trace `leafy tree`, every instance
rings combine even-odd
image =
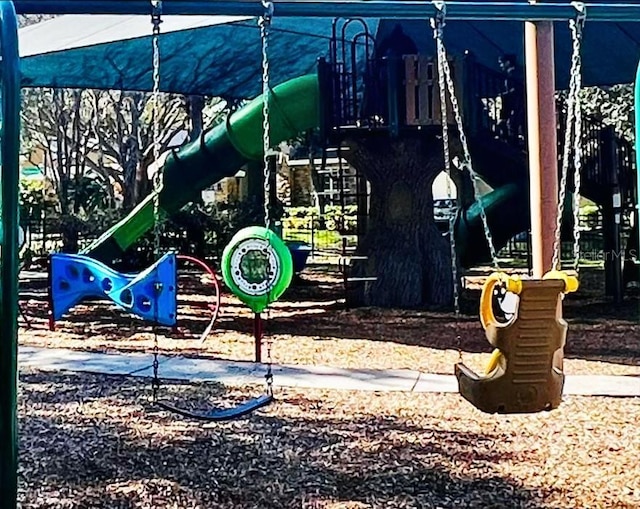
[[[126,210],[135,206],[150,190],[148,171],[154,156],[151,124],[152,110],[149,94],[138,92],[62,89],[45,89],[24,89],[22,111],[22,152],[34,165],[41,166],[53,183],[57,196],[65,249],[72,251],[77,250],[79,225],[97,211],[116,207],[119,193]],[[187,118],[184,98],[173,95],[163,95],[159,109],[160,134],[159,139],[161,151],[165,151],[180,132],[187,128]]]
[[[635,140],[634,127],[634,109],[633,86],[629,84],[623,84],[610,87],[593,87],[585,88],[582,92],[582,97],[584,113],[591,116],[600,122],[606,125],[612,126],[619,135],[630,141]]]

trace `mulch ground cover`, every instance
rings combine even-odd
[[[276,403],[242,420],[218,424],[204,424],[175,417],[149,406],[149,386],[144,381],[100,375],[24,372],[20,376],[20,502],[23,509],[50,508],[155,508],[249,509],[346,508],[492,509],[640,508],[640,477],[637,470],[640,453],[640,402],[636,399],[567,397],[559,409],[549,413],[517,416],[493,416],[482,414],[455,395],[301,390],[279,390]],[[213,385],[189,386],[175,383],[165,389],[185,405],[203,406],[212,398],[231,403],[256,393],[256,388],[226,389]]]
[[[280,389],[273,404],[247,418],[229,423],[206,424],[173,416],[151,406],[149,381],[110,376],[23,371],[20,376],[20,504],[25,509],[109,508],[295,509],[300,508],[359,509],[369,508],[490,509],[639,508],[640,399],[566,396],[560,408],[550,413],[516,416],[492,416],[480,413],[456,394],[392,393]],[[466,363],[478,368],[491,352],[475,314],[479,282],[471,280],[463,302],[465,313],[459,321],[448,313],[373,309],[344,309],[338,274],[323,267],[311,268],[274,308],[267,329],[277,363],[320,364],[347,367],[408,368],[449,374],[460,350]],[[637,297],[615,307],[600,295],[601,272],[583,273],[581,293],[565,300],[565,315],[570,324],[565,366],[566,372],[640,375],[640,350]],[[106,303],[85,303],[68,314],[53,333],[47,330],[45,281],[26,283],[21,303],[33,326],[20,331],[20,344],[100,351],[150,351],[153,344],[152,328]],[[215,330],[202,346],[195,339],[206,324],[206,289],[195,277],[180,309],[186,335],[160,329],[160,350],[184,355],[247,360],[253,359],[252,316],[240,303],[226,294]],[[163,385],[163,394],[182,406],[194,408],[237,403],[260,392],[260,387],[225,388],[215,384],[174,382]]]
[[[451,373],[461,351],[465,363],[478,370],[484,365],[491,351],[477,317],[480,278],[471,278],[463,296],[463,315],[457,320],[452,313],[368,308],[346,309],[342,300],[344,296],[337,271],[327,266],[310,266],[303,275],[303,281],[293,286],[271,310],[266,332],[273,345],[273,361],[285,364],[307,364],[388,369],[413,369],[435,373]],[[640,374],[640,302],[637,296],[628,298],[617,306],[602,296],[603,271],[592,269],[582,271],[580,291],[565,300],[565,316],[570,326],[565,353],[567,374]],[[70,348],[105,352],[122,351],[151,352],[154,334],[150,326],[107,303],[91,302],[77,306],[58,323],[55,333],[47,330],[46,280],[24,284],[22,306],[34,327],[21,327],[20,342],[25,345]],[[253,318],[249,310],[232,296],[224,294],[220,315],[210,336],[202,346],[196,339],[209,321],[206,306],[208,287],[195,275],[182,295],[179,309],[180,331],[160,329],[160,351],[190,356],[252,361],[254,357]]]

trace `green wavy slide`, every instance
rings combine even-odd
[[[262,159],[262,97],[260,96],[228,117],[227,121],[204,133],[203,137],[184,146],[168,156],[163,166],[164,184],[159,196],[159,202],[162,213],[169,216],[198,197],[201,191],[226,177],[233,176],[246,162]],[[273,89],[270,104],[270,137],[273,146],[320,125],[320,89],[317,75],[309,74],[286,82]],[[496,247],[500,248],[512,237],[528,228],[529,216],[527,182],[505,184],[482,198]],[[109,264],[118,258],[154,225],[153,210],[154,194],[152,193],[126,217],[103,234],[82,253]],[[456,236],[460,262],[467,267],[486,260],[489,254],[482,233],[480,207],[474,204],[462,213],[457,223]],[[483,169],[477,168],[479,174]]]

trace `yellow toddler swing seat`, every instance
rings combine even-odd
[[[478,375],[460,361],[455,367],[455,373],[458,380],[460,394],[477,408],[488,413],[532,413],[557,408],[561,401],[564,382],[564,375],[562,370],[563,350],[566,341],[567,323],[563,318],[561,302],[564,294],[577,290],[578,284],[577,278],[564,272],[554,271],[549,273],[541,280],[524,280],[496,272],[489,277],[483,288],[480,307],[480,318],[488,340],[495,348],[484,376]],[[515,315],[506,323],[499,322],[493,313],[492,298],[494,287],[498,284],[505,284],[506,290],[519,296],[519,301]]]

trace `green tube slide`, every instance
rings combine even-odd
[[[162,214],[171,215],[196,198],[200,192],[222,179],[233,175],[248,161],[262,159],[262,97],[260,96],[230,116],[226,122],[215,127],[196,140],[169,155],[162,169],[164,173],[164,184],[159,197]],[[270,133],[272,146],[320,125],[320,89],[317,75],[313,74],[290,80],[274,88],[270,107]],[[500,249],[515,235],[528,229],[529,224],[528,185],[524,182],[507,184],[484,196],[482,200],[496,248]],[[153,204],[155,194],[151,194],[125,218],[107,231],[83,252],[108,264],[117,259],[154,225]],[[474,204],[462,213],[456,225],[456,237],[460,260],[463,266],[468,267],[487,260],[488,250],[484,239],[479,205]]]
[[[505,185],[481,197],[479,201],[484,209],[494,245],[497,251],[506,245],[512,237],[528,229],[530,225],[530,214],[528,186],[528,182],[518,182]],[[481,208],[477,202],[461,212],[456,221],[455,230],[456,246],[460,265],[467,268],[491,261],[490,253],[484,232],[481,214]]]
[[[461,211],[455,225],[456,245],[460,263],[463,267],[467,268],[491,262],[490,252],[486,239],[482,222],[480,202],[484,209],[494,245],[497,251],[506,246],[510,239],[530,229],[530,203],[528,181],[519,180],[514,182],[504,185],[485,195],[476,203]],[[567,193],[563,210],[562,229],[563,240],[567,241],[572,240],[573,222],[573,193]],[[481,176],[491,171],[478,166],[476,169]]]
[[[206,132],[201,138],[190,143],[168,156],[162,170],[164,174],[164,184],[159,196],[159,204],[163,215],[171,215],[196,198],[205,189],[224,178],[232,176],[248,161],[262,159],[262,141],[263,102],[261,95],[230,116],[227,121]],[[274,88],[270,100],[270,134],[272,147],[319,125],[319,82],[316,74],[299,77],[286,82]],[[118,258],[154,225],[153,208],[156,193],[152,193],[126,217],[107,231],[82,252],[108,264]]]

